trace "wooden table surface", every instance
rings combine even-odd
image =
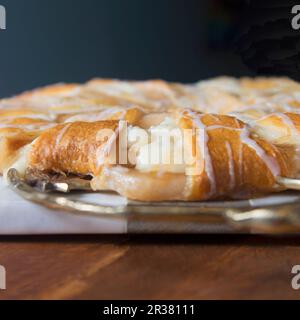
[[[7,291],[0,291],[0,299],[147,299],[258,299],[267,298],[276,299],[300,299],[300,291],[293,290],[291,286],[291,269],[293,265],[300,264],[300,237],[276,238],[257,236],[218,236],[214,235],[180,236],[169,236],[71,236],[49,237],[0,237],[0,264],[6,266],[7,278]]]

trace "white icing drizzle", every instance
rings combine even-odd
[[[120,119],[124,119],[126,115],[126,110],[119,108],[111,108],[113,109],[108,109],[101,111],[98,113],[82,113],[72,116],[71,117],[66,119],[64,122],[72,122],[81,121],[92,122],[104,120],[108,119],[118,113],[121,113],[120,118]]]
[[[293,122],[286,114],[282,113],[276,113],[275,115],[279,117],[282,121],[282,122],[288,126],[290,130],[290,134],[294,136],[298,136],[299,134],[299,132]]]
[[[57,125],[56,123],[50,123],[48,124],[43,125],[31,124],[22,125],[6,124],[0,124],[0,129],[4,128],[21,129],[31,131],[39,131],[48,129],[53,127]]]
[[[2,117],[1,116],[1,120],[7,121],[7,120],[11,121],[16,119],[23,118],[33,119],[40,120],[51,121],[55,120],[56,116],[51,113],[23,113],[25,114],[13,115],[9,115]],[[12,112],[14,111],[13,109]]]
[[[234,128],[229,126],[223,125],[209,125],[211,126],[207,126],[206,129],[207,130],[223,129],[227,129],[231,130],[240,131],[243,129],[241,128]]]
[[[61,130],[57,137],[56,138],[55,147],[54,147],[56,151],[59,147],[59,145],[62,139],[66,132],[72,124],[73,123],[68,123],[70,124],[65,125]]]
[[[236,123],[237,127],[240,127],[240,123],[238,119],[235,117],[234,116],[235,125]]]
[[[220,122],[220,119],[216,116],[214,114],[210,114],[210,115],[215,121]]]
[[[240,133],[240,138],[242,143],[245,144],[254,150],[256,153],[262,160],[266,165],[270,171],[273,175],[273,176],[277,176],[280,175],[280,167],[278,163],[275,158],[268,156],[264,150],[258,145],[256,141],[251,138],[250,137],[250,132],[248,128],[247,127],[241,128],[233,128],[224,126],[214,125],[213,126],[207,127],[206,130],[212,130],[220,128],[223,128],[231,130],[239,131]],[[242,163],[240,163],[240,171],[242,167]],[[242,157],[242,151],[241,149],[240,154]],[[242,161],[241,158],[240,161]]]
[[[229,113],[229,115],[234,117],[237,124],[238,124],[238,120],[239,120],[251,126],[252,126],[253,119],[250,117],[242,113],[238,112],[231,112],[233,113]]]
[[[239,153],[239,175],[240,181],[243,181],[243,144],[240,144]]]
[[[241,142],[242,142],[254,150],[259,157],[261,158],[268,168],[274,177],[280,175],[280,167],[277,162],[275,158],[268,156],[264,150],[260,147],[256,141],[250,138],[250,133],[248,129],[244,127],[241,131],[240,136]]]
[[[235,185],[235,175],[234,162],[232,150],[230,143],[227,141],[226,140],[225,144],[227,151],[227,152],[229,159],[229,164],[228,162],[229,168],[229,172],[230,180],[229,184],[230,186],[230,190],[234,189]]]
[[[95,105],[89,105],[88,103],[84,104],[85,103],[76,104],[76,107],[72,107],[72,108],[69,107],[70,105],[66,103],[62,104],[58,104],[60,105],[55,104],[55,105],[51,107],[51,111],[57,116],[57,115],[66,114],[82,113],[84,112],[85,114],[89,112],[105,110],[106,107],[107,109],[107,106],[103,105],[93,106]]]
[[[205,171],[210,182],[210,194],[215,194],[216,190],[216,183],[213,165],[212,166],[212,161],[208,146],[208,143],[209,137],[206,130],[207,128],[203,123],[201,120],[202,115],[198,115],[192,111],[188,110],[188,112],[193,118],[194,122],[198,128],[200,128],[198,137],[200,150],[202,154],[205,164]]]

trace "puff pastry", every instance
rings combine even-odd
[[[283,186],[277,184],[276,177],[293,177],[299,177],[300,114],[300,84],[287,78],[240,78],[222,77],[192,84],[167,83],[161,80],[155,80],[139,82],[102,79],[95,79],[84,84],[59,84],[39,89],[0,101],[0,172],[5,175],[8,168],[15,167],[25,175],[28,169],[50,174],[89,176],[93,190],[113,190],[130,199],[145,201],[157,201],[172,200],[195,201],[232,198],[245,198],[284,190]]]

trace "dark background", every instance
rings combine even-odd
[[[275,43],[281,61],[280,40],[283,35],[278,33],[282,28],[291,33],[293,39],[298,39],[298,32],[292,31],[289,20],[291,8],[289,1],[261,1],[263,8],[259,2],[249,7],[249,1],[202,0],[66,0],[0,0],[0,4],[5,5],[7,12],[7,30],[0,32],[0,97],[14,94],[21,91],[56,82],[81,82],[97,76],[130,79],[161,78],[172,81],[192,82],[201,79],[225,74],[234,76],[264,74],[286,74],[297,78],[298,73],[295,69],[296,57],[291,63],[278,66],[273,63],[272,57],[265,56]],[[266,39],[270,39],[270,34],[280,35],[271,43],[267,43]],[[257,18],[262,14],[263,24],[257,29]],[[290,49],[294,57],[298,51],[294,44]],[[275,13],[275,28],[272,27]]]

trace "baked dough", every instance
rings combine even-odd
[[[0,171],[4,176],[9,167],[15,167],[25,176],[27,168],[49,174],[76,175],[90,177],[93,190],[113,190],[130,199],[145,201],[181,200],[186,201],[197,201],[214,199],[243,198],[285,190],[275,182],[278,176],[295,178],[299,176],[300,114],[300,84],[287,78],[237,78],[221,77],[192,84],[170,83],[160,80],[138,82],[102,79],[95,79],[84,84],[59,84],[24,93],[18,96],[0,101]],[[160,141],[171,132],[170,138],[167,145]],[[173,160],[181,154],[181,162]],[[189,139],[182,139],[187,131]]]

